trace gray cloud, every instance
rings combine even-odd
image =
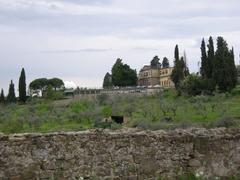
[[[186,50],[188,56],[190,69],[195,72],[198,68],[197,63],[200,59],[200,42],[203,37],[208,38],[211,34],[215,38],[220,35],[226,38],[230,46],[235,46],[236,62],[239,62],[238,55],[240,52],[240,24],[238,23],[240,19],[240,14],[239,10],[240,2],[235,0],[203,0],[199,1],[185,0],[171,0],[167,1],[159,0],[53,0],[0,0],[0,51],[2,64],[0,68],[0,86],[7,87],[9,80],[13,78],[17,82],[19,73],[21,67],[25,67],[28,74],[28,82],[39,76],[53,77],[51,76],[59,76],[68,80],[73,79],[78,82],[81,87],[82,81],[84,86],[100,86],[102,82],[101,80],[106,71],[110,71],[113,64],[118,57],[123,58],[126,63],[130,64],[133,68],[140,69],[143,64],[149,63],[152,57],[158,54],[161,58],[166,56],[173,60],[173,52],[175,44],[179,44],[181,51]]]

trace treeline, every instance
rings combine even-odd
[[[62,79],[56,78],[49,79],[45,78],[40,78],[32,81],[29,86],[30,94],[31,96],[34,92],[39,90],[43,92],[44,90],[44,97],[48,99],[52,99],[60,97],[62,98],[63,94],[62,94],[56,91],[59,90],[63,90],[64,88],[64,83]],[[18,89],[19,93],[19,97],[17,99],[15,92],[15,86],[12,79],[9,86],[8,94],[6,97],[3,89],[1,89],[0,98],[0,104],[15,103],[25,104],[28,98],[28,97],[26,81],[26,76],[24,68],[22,68],[21,74],[19,78]]]
[[[15,92],[15,86],[12,80],[11,81],[9,87],[9,89],[7,97],[6,98],[4,92],[3,88],[1,91],[0,98],[0,103],[4,104],[7,103],[16,103],[18,101],[20,103],[25,103],[27,99],[26,84],[26,77],[24,68],[22,68],[21,73],[19,80],[18,89],[19,93],[19,97],[17,100]]]
[[[135,69],[130,69],[132,68],[128,65],[123,63],[122,60],[123,59],[117,59],[115,63],[112,68],[111,73],[107,72],[104,78],[103,83],[103,88],[107,89],[110,88],[115,87],[119,87],[136,86],[138,82],[137,73]],[[170,66],[168,58],[166,57],[163,58],[162,62],[160,62],[160,60],[158,56],[154,56],[150,63],[150,64],[152,68],[167,68]]]
[[[182,57],[179,61],[179,53],[178,46],[176,46],[175,51],[174,69],[172,75],[172,79],[175,84],[175,87],[179,94],[184,93],[191,95],[207,94],[211,94],[215,91],[225,92],[229,92],[236,86],[237,82],[237,76],[238,78],[237,70],[234,59],[234,52],[233,48],[229,49],[227,42],[221,37],[217,37],[217,46],[215,51],[213,38],[211,36],[208,41],[207,45],[203,38],[200,50],[201,48],[201,64],[200,73],[194,74],[189,74],[186,65],[182,59]]]

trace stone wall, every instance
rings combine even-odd
[[[97,130],[81,132],[71,133],[33,134],[5,135],[0,135],[0,179],[12,179],[10,180],[27,179],[110,179],[156,179],[156,177],[162,177],[165,179],[174,179],[184,172],[191,172],[202,175],[206,177],[228,177],[232,176],[239,177],[240,167],[240,129],[218,129],[208,130],[202,129],[189,129],[191,130],[159,131],[152,132],[148,131],[125,130],[113,132]]]

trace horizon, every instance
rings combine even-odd
[[[166,56],[169,60],[171,65],[173,65],[174,48],[177,43],[182,54],[185,49],[187,55],[189,68],[191,72],[195,72],[199,69],[197,64],[200,60],[200,48],[202,37],[207,41],[209,36],[213,36],[216,44],[216,36],[223,36],[228,43],[229,48],[233,46],[235,50],[235,63],[239,65],[240,43],[240,24],[236,23],[240,20],[240,13],[238,9],[240,3],[233,0],[225,1],[223,0],[211,2],[204,0],[200,2],[193,2],[189,0],[171,0],[171,2],[152,0],[134,0],[130,2],[126,0],[94,0],[90,2],[86,0],[41,0],[37,1],[27,0],[0,0],[0,40],[0,51],[2,64],[0,67],[0,88],[4,88],[5,96],[8,92],[8,87],[12,78],[15,85],[15,90],[17,93],[18,85],[18,79],[20,75],[21,67],[25,68],[27,80],[27,86],[34,79],[44,77],[49,78],[58,77],[66,81],[73,81],[80,87],[101,87],[103,80],[105,74],[110,71],[117,58],[123,59],[123,62],[129,65],[138,72],[144,65],[149,64],[154,56],[158,55],[161,60]],[[175,8],[174,12],[171,10]]]

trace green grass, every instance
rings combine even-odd
[[[104,124],[100,122],[104,117],[108,117],[112,115],[118,115],[127,117],[129,122],[123,126],[154,130],[161,129],[168,129],[194,127],[205,127],[209,128],[218,127],[240,127],[240,92],[237,87],[232,94],[217,94],[214,96],[178,97],[175,91],[169,90],[155,96],[143,96],[141,97],[133,95],[118,95],[112,96],[100,95],[96,98],[71,101],[67,103],[62,101],[49,101],[38,99],[30,101],[25,105],[0,105],[0,132],[7,133],[40,132],[67,131],[76,131],[99,127],[117,129],[120,127],[115,124]]]

